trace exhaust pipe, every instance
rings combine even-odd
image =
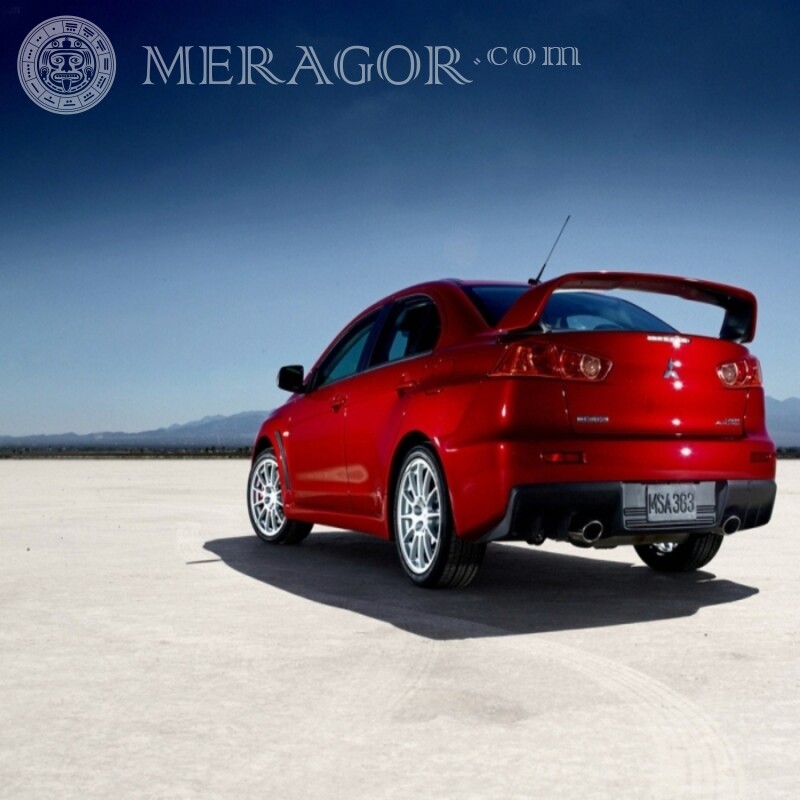
[[[572,541],[579,544],[590,545],[596,542],[602,536],[604,529],[603,523],[599,520],[591,520],[574,530],[570,530],[568,535]]]
[[[722,532],[727,535],[737,532],[741,527],[742,521],[738,516],[732,515],[724,520],[722,524]]]

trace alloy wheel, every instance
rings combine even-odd
[[[431,465],[424,457],[417,456],[406,464],[399,483],[399,495],[396,507],[396,527],[401,554],[408,568],[414,573],[420,575],[426,572],[434,562],[441,543],[442,526],[441,489],[438,477]]]

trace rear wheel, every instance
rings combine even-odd
[[[401,563],[406,573],[413,582],[423,587],[455,587],[468,585],[476,576],[485,552],[485,546],[463,541],[455,535],[444,474],[432,449],[425,445],[414,447],[408,454],[401,467],[395,488],[393,515],[395,541]]]
[[[273,450],[269,449],[259,454],[251,467],[247,488],[248,510],[251,523],[256,533],[263,541],[274,544],[292,544],[302,541],[310,532],[313,525],[289,520],[285,517],[283,503],[283,494],[277,460]]]
[[[713,533],[691,535],[686,541],[679,543],[671,543],[640,545],[635,546],[635,550],[643,562],[655,570],[663,572],[684,572],[698,569],[709,563],[720,549],[723,537]]]

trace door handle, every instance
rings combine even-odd
[[[333,411],[339,411],[340,408],[345,405],[347,399],[347,395],[335,395],[331,400],[331,407]]]
[[[401,395],[417,387],[419,382],[413,378],[409,374],[405,373],[400,376],[400,381],[397,386],[397,392]]]

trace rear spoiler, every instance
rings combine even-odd
[[[530,329],[536,325],[551,295],[558,289],[608,290],[619,289],[640,291],[676,296],[689,300],[719,306],[725,310],[725,316],[719,335],[720,339],[743,343],[752,341],[755,334],[757,311],[757,301],[753,294],[745,290],[727,285],[689,278],[643,273],[609,272],[582,272],[566,274],[534,286],[520,297],[501,319],[496,328],[500,333]]]

